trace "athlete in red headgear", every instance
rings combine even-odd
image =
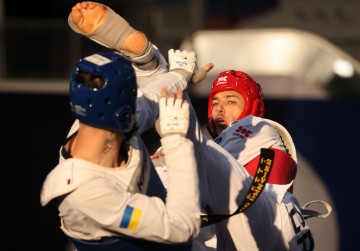
[[[252,78],[246,73],[240,71],[229,70],[220,73],[213,83],[208,101],[208,129],[210,134],[215,140],[220,145],[230,152],[248,171],[254,177],[259,160],[260,148],[272,148],[276,150],[276,157],[273,168],[270,175],[269,183],[276,184],[291,184],[295,178],[296,172],[296,150],[290,135],[284,127],[273,121],[262,118],[265,113],[262,90],[261,86]]]
[[[220,132],[230,124],[226,121],[223,121],[220,116],[214,119],[217,121],[214,124],[213,111],[213,107],[217,107],[214,111],[218,111],[219,97],[214,98],[215,95],[221,92],[234,92],[235,97],[240,94],[239,102],[241,102],[240,107],[236,105],[232,106],[232,108],[239,108],[232,112],[233,116],[229,117],[231,123],[234,119],[239,120],[248,115],[252,115],[260,117],[264,116],[265,111],[261,86],[249,76],[246,73],[238,71],[231,70],[220,73],[213,83],[210,95],[208,101],[208,117],[209,121],[208,128],[212,137],[216,138],[218,129]]]

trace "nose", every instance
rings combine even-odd
[[[217,106],[216,105],[216,110],[217,112],[221,112],[222,114],[223,110],[224,112],[222,102],[219,102]]]

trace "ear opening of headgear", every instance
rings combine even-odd
[[[262,89],[260,85],[252,78],[244,72],[232,70],[221,72],[213,82],[212,85],[208,101],[208,123],[207,127],[211,136],[215,138],[218,134],[216,131],[215,124],[212,117],[212,110],[213,108],[212,101],[215,95],[220,92],[229,91],[236,91],[243,97],[244,101],[244,108],[242,112],[237,119],[241,119],[246,116],[251,115],[263,117],[265,113],[265,106],[264,108]]]
[[[82,122],[97,127],[118,131],[121,133],[127,133],[133,130],[136,123],[135,118],[135,114],[137,90],[135,73],[130,61],[115,53],[98,53],[81,59],[78,61],[71,74],[69,96],[70,100],[71,112],[74,118],[78,119]]]

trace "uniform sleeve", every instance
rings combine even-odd
[[[175,72],[167,72],[160,75],[155,78],[150,77],[147,85],[138,89],[137,105],[136,112],[136,117],[137,123],[139,127],[139,132],[142,133],[147,130],[154,127],[155,122],[158,117],[159,113],[158,101],[161,95],[161,91],[165,86],[170,92],[174,92],[179,89],[184,90],[187,86],[187,82],[182,76],[182,75]]]
[[[169,186],[166,204],[160,199],[156,197],[151,197],[138,193],[118,192],[109,181],[100,178],[87,185],[83,185],[66,197],[59,207],[63,222],[62,228],[65,233],[75,238],[88,239],[98,239],[104,236],[125,235],[163,243],[176,243],[185,242],[198,235],[200,227],[200,213],[199,202],[198,179],[191,141],[177,135],[173,135],[162,139],[166,152],[166,157],[169,173]]]

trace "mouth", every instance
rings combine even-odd
[[[226,123],[224,119],[222,117],[218,117],[214,119],[215,124],[222,125],[225,123]]]

